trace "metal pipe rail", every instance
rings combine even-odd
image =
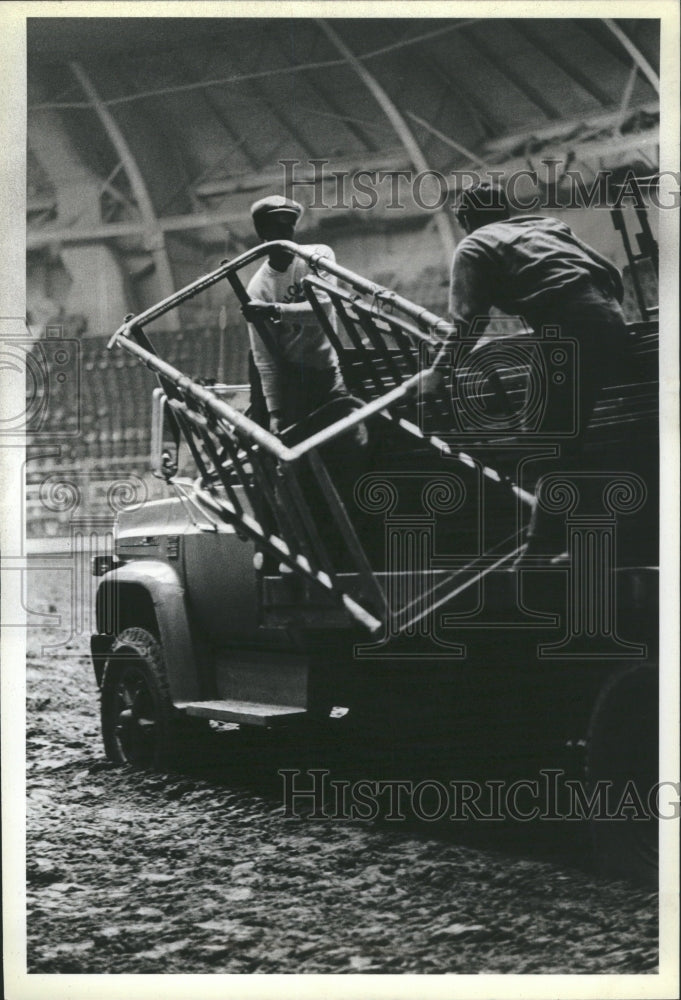
[[[422,591],[417,602],[393,608],[394,588],[381,582],[383,574],[376,572],[347,507],[348,500],[326,465],[327,450],[365,422],[383,416],[421,446],[430,446],[459,460],[469,469],[474,463],[406,420],[395,409],[413,393],[419,381],[418,360],[410,350],[422,342],[435,348],[453,328],[441,318],[315,252],[310,252],[288,241],[275,241],[248,251],[134,317],[129,315],[108,343],[110,348],[118,344],[156,374],[164,390],[178,441],[182,432],[201,476],[194,489],[194,499],[213,515],[234,526],[239,534],[254,541],[277,567],[280,561],[333,596],[357,623],[374,633],[389,621],[399,621],[401,631],[426,614],[432,601],[445,601],[447,589],[472,586],[489,568],[471,564],[469,580],[462,585],[459,569]],[[305,259],[314,275],[304,282],[305,294],[335,347],[341,344],[319,298],[329,300],[351,331],[355,348],[365,339],[373,349],[357,351],[364,379],[379,362],[387,375],[374,371],[378,396],[291,447],[161,357],[143,332],[144,326],[226,278],[242,305],[249,300],[237,272],[268,254],[276,246]],[[514,556],[518,544],[509,538],[503,553],[493,560],[495,566]],[[396,342],[404,371],[399,369],[385,342],[386,335]],[[529,504],[533,499],[508,481],[509,495]],[[481,474],[500,483],[500,476],[485,467]],[[337,287],[328,276],[340,279],[352,292]],[[361,329],[351,327],[356,316]]]
[[[133,326],[142,329],[151,322],[252,263],[268,255],[275,248],[284,249],[307,261],[314,272],[325,271],[342,280],[363,294],[371,295],[377,305],[384,304],[403,313],[434,334],[441,334],[443,340],[454,327],[442,318],[400,296],[388,289],[360,276],[318,253],[308,251],[291,241],[274,241],[254,247],[233,259],[223,261],[218,268],[210,272],[135,316],[130,315],[110,339],[108,347],[112,347],[121,334],[129,334]],[[439,339],[435,335],[434,344]]]
[[[299,454],[244,415],[125,334],[119,333],[118,343],[142,362],[162,380],[172,383],[179,396],[169,400],[201,473],[201,483],[195,493],[196,498],[224,520],[237,526],[275,558],[335,595],[352,617],[371,632],[376,632],[382,625],[375,612],[384,608],[385,598],[375,580],[361,544],[321,457],[315,449],[306,448]],[[314,477],[320,485],[333,520],[339,527],[352,558],[361,593],[370,599],[368,607],[339,587],[333,565],[306,503],[298,481],[302,457],[308,457]],[[250,507],[268,507],[276,522],[276,532],[268,531],[257,519],[246,513],[236,497],[229,478],[233,472],[249,495]],[[346,433],[359,422],[340,420],[334,425],[335,433],[324,436],[323,444]],[[211,479],[217,479],[225,490],[226,497],[217,496]],[[382,408],[374,403],[371,407],[372,414]],[[201,444],[208,457],[208,462],[197,446]],[[390,401],[383,401],[382,407],[390,406]],[[250,476],[245,467],[248,462],[251,469]]]
[[[250,438],[254,444],[258,445],[281,461],[292,461],[295,457],[292,450],[287,447],[275,436],[222,400],[207,387],[200,385],[153,353],[132,340],[126,329],[136,324],[132,323],[120,328],[115,335],[118,344],[142,361],[147,368],[176,385],[181,393],[188,394],[212,412],[217,419],[223,419]]]

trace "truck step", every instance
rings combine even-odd
[[[294,718],[301,717],[307,714],[306,708],[235,700],[207,700],[192,702],[175,702],[176,707],[185,711],[188,715],[229,722],[266,727],[288,721]]]

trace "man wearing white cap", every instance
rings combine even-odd
[[[310,272],[306,261],[284,248],[274,248],[249,283],[247,290],[250,301],[242,310],[247,321],[252,354],[260,379],[268,416],[269,429],[274,433],[302,419],[332,399],[348,395],[341,373],[337,354],[320,325],[311,305],[304,296],[302,280]],[[297,202],[280,196],[268,196],[254,203],[251,212],[257,234],[265,242],[291,240],[304,207]],[[333,251],[326,245],[309,245],[304,248],[334,260]],[[253,324],[262,320],[267,321],[269,336],[267,346]],[[328,311],[330,322],[336,322],[329,300],[318,292],[317,298]]]

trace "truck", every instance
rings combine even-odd
[[[276,436],[239,407],[234,386],[181,372],[161,356],[144,328],[219,282],[244,305],[249,300],[239,273],[271,252],[272,243],[245,252],[138,315],[127,317],[108,346],[131,353],[158,378],[152,405],[151,468],[170,494],[119,514],[114,554],[97,557],[96,630],[90,642],[95,676],[100,690],[103,743],[110,761],[139,768],[172,768],[192,744],[193,732],[210,721],[271,730],[323,725],[340,711],[363,730],[387,725],[412,734],[441,725],[466,752],[525,747],[581,776],[590,812],[601,789],[616,794],[622,814],[593,821],[596,851],[606,872],[652,881],[657,877],[657,819],[648,807],[658,779],[657,322],[654,308],[629,325],[630,349],[601,395],[590,433],[588,470],[557,475],[547,495],[565,521],[566,559],[513,568],[523,546],[543,453],[574,428],[544,427],[541,401],[547,382],[574,376],[574,347],[555,331],[502,330],[480,341],[442,394],[426,401],[418,395],[419,373],[452,330],[447,320],[310,249],[286,242],[279,244],[308,263],[304,294],[337,352],[349,392]],[[267,343],[269,321],[257,321],[258,332]],[[639,260],[626,239],[633,271]]]

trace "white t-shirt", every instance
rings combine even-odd
[[[336,352],[322,329],[314,312],[287,310],[285,317],[280,323],[268,325],[272,337],[281,355],[287,362],[318,370],[332,369],[339,373],[339,362]],[[273,269],[266,258],[247,286],[248,298],[279,304],[307,303],[301,280],[311,272],[305,259],[295,256],[287,269],[282,272]],[[280,388],[276,361],[266,347],[254,326],[249,324],[248,329],[251,348],[260,376],[264,395],[270,412],[281,408]],[[329,298],[317,291],[317,299],[324,308],[334,329],[336,328],[335,317]],[[333,251],[326,245],[308,245],[302,248],[335,261]],[[325,279],[335,284],[334,276],[326,275]]]

